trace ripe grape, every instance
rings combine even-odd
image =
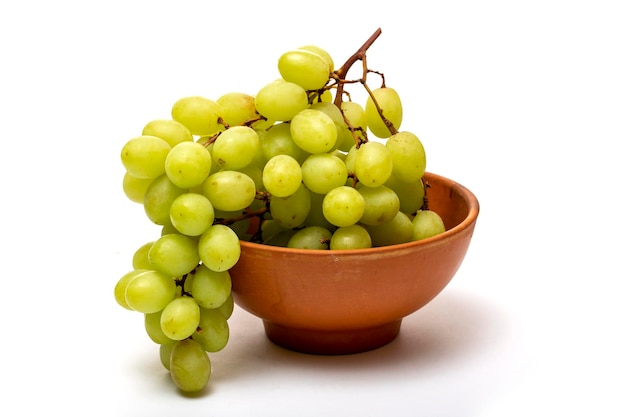
[[[153,268],[167,275],[174,276],[181,276],[190,272],[197,266],[200,260],[196,241],[184,235],[171,233],[162,236],[153,243],[148,253],[149,261]]]
[[[356,189],[348,186],[341,186],[332,190],[325,195],[322,204],[323,213],[326,219],[332,224],[339,227],[343,227],[352,225],[358,222],[364,213],[365,207],[365,199]]]
[[[124,167],[133,177],[143,179],[153,179],[161,175],[165,172],[164,162],[172,147],[164,140],[155,136],[141,136],[130,139],[123,147],[121,153],[121,160]]]
[[[302,172],[299,162],[289,155],[276,155],[269,160],[263,169],[262,176],[263,185],[269,193],[276,197],[287,197],[296,192],[300,185],[302,180]]]
[[[383,115],[393,126],[397,131],[400,127],[403,116],[403,110],[400,98],[396,90],[388,87],[382,87],[372,91],[374,99],[368,95],[365,106],[365,114],[368,128],[376,136],[383,139],[389,138],[393,133],[380,116],[376,104],[381,110]]]
[[[219,104],[212,100],[201,96],[191,96],[179,99],[173,105],[171,111],[172,119],[182,124],[194,135],[202,136],[211,135],[223,129],[223,125],[219,123],[222,113]]]
[[[260,141],[259,136],[255,130],[246,126],[233,126],[220,134],[215,141],[212,148],[212,156],[217,162],[220,169],[231,170],[236,170],[248,166],[260,150]]]
[[[418,182],[422,177],[426,168],[426,157],[424,148],[422,143],[417,136],[407,131],[395,133],[385,143],[386,148],[388,149],[392,159],[393,165],[393,173],[400,181],[409,182]]]
[[[320,54],[307,50],[301,49],[297,49],[286,52],[278,58],[278,69],[282,77],[287,81],[292,82],[300,86],[306,90],[318,90],[325,86],[329,80],[330,68],[328,62]]]
[[[197,329],[192,335],[192,339],[198,342],[205,352],[217,352],[223,349],[227,344],[230,334],[230,329],[226,317],[219,308],[213,309],[209,309],[200,307],[200,320]]]
[[[175,120],[167,119],[156,119],[147,123],[142,130],[142,135],[156,136],[164,140],[172,147],[173,147],[179,143],[187,141],[193,141],[193,136],[187,127]]]
[[[215,224],[202,234],[198,243],[198,249],[200,258],[203,264],[208,268],[214,271],[224,271],[228,270],[238,261],[241,251],[239,239],[235,232],[226,225]]]
[[[348,172],[345,163],[338,157],[332,154],[324,153],[320,153],[309,156],[301,165],[302,180],[309,190],[315,193],[324,194],[339,186],[345,185],[348,177]]]
[[[213,224],[215,217],[215,212],[213,206],[208,198],[202,194],[192,193],[184,193],[174,199],[170,207],[170,220],[173,227],[182,234],[189,236],[198,236],[205,232]]]
[[[256,108],[259,113],[269,119],[277,121],[289,121],[298,113],[308,107],[308,97],[305,89],[298,85],[287,81],[283,79],[278,79],[261,88],[256,95]]]
[[[412,240],[422,240],[439,234],[445,232],[445,226],[443,221],[439,214],[431,210],[419,210],[416,214],[412,221],[413,229]]]
[[[163,273],[153,270],[146,270],[137,274],[129,281],[125,287],[125,302],[131,309],[143,313],[153,313],[162,310],[176,296],[176,285],[172,277]]]
[[[206,147],[196,142],[182,142],[171,148],[164,162],[165,171],[169,179],[179,188],[188,189],[202,184],[211,172],[212,158]]]
[[[290,131],[293,139],[296,144],[305,151],[312,154],[317,153],[328,152],[332,150],[337,140],[337,129],[332,119],[323,111],[309,108],[301,111],[296,114],[291,121],[290,126]]]
[[[160,320],[161,328],[165,336],[173,340],[182,340],[191,336],[196,330],[200,321],[200,308],[195,299],[189,296],[181,296],[170,301],[161,313]]]
[[[215,209],[226,211],[235,211],[244,209],[250,205],[254,199],[256,194],[256,189],[254,181],[247,175],[241,172],[229,170],[219,171],[209,176],[204,182],[203,191],[204,195],[208,198]]]
[[[333,250],[362,249],[372,248],[372,242],[368,232],[364,227],[358,224],[353,224],[353,225],[337,228],[333,234],[330,241],[330,249]]]
[[[356,151],[354,162],[354,170],[359,182],[367,186],[372,187],[382,186],[389,178],[393,171],[393,161],[390,153],[386,146],[379,142],[368,142],[361,145]]]
[[[192,339],[185,339],[175,343],[171,349],[169,367],[171,378],[178,388],[185,392],[196,392],[202,390],[207,384],[210,378],[211,372],[211,363],[207,354],[199,343]]]

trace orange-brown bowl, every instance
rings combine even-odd
[[[430,208],[439,213],[446,226],[446,233],[420,241],[369,249],[347,250],[313,250],[285,248],[241,241],[241,260],[230,270],[233,286],[232,290],[236,305],[262,319],[267,337],[276,344],[291,350],[315,354],[345,354],[362,352],[379,347],[392,341],[399,333],[402,319],[424,306],[443,290],[456,273],[465,256],[471,240],[479,212],[479,202],[470,190],[450,179],[428,172],[424,177],[430,187],[427,192]]]

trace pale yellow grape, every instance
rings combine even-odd
[[[386,182],[393,172],[393,163],[391,155],[388,149],[382,143],[371,141],[361,145],[356,152],[354,163],[354,170],[359,182],[369,187],[376,187],[381,186]]]
[[[126,289],[130,281],[138,275],[142,273],[147,271],[147,269],[136,268],[124,274],[117,282],[114,288],[114,297],[117,303],[124,308],[128,310],[134,310],[128,304],[126,300]]]
[[[362,186],[358,188],[359,193],[365,198],[365,210],[359,222],[368,225],[381,225],[389,222],[395,217],[399,210],[400,203],[399,198],[393,190],[385,186],[373,187]]]
[[[270,200],[270,211],[273,219],[280,224],[283,228],[290,229],[300,226],[306,219],[310,210],[311,199],[309,190],[301,183],[296,192],[286,197],[282,197],[272,196]]]
[[[154,223],[162,226],[170,223],[170,207],[173,201],[179,196],[187,191],[179,187],[172,183],[166,174],[155,179],[148,188],[144,197],[144,210],[148,218]]]
[[[169,369],[172,380],[181,391],[188,392],[197,392],[202,390],[207,385],[211,375],[211,364],[209,356],[203,349],[200,344],[192,339],[185,339],[175,343],[170,352],[170,362]]]
[[[255,99],[253,96],[245,93],[235,92],[229,92],[217,98],[216,101],[220,106],[222,112],[222,116],[226,124],[231,127],[235,126],[242,125],[246,122],[257,118],[258,116],[256,112]]]
[[[248,166],[260,150],[260,141],[259,136],[255,130],[246,126],[233,126],[221,133],[214,142],[211,153],[221,169],[230,170],[236,170]]]
[[[378,105],[382,111],[384,117],[390,122],[396,130],[400,129],[403,116],[403,110],[400,98],[396,90],[388,87],[382,87],[371,91]],[[388,138],[392,135],[392,132],[382,119],[371,96],[368,96],[365,106],[365,113],[367,120],[367,125],[370,131],[376,136],[383,139]]]
[[[315,53],[323,58],[329,68],[329,72],[334,72],[334,61],[332,57],[329,52],[322,48],[316,45],[305,45],[298,48],[300,50],[304,50],[309,51]]]
[[[289,240],[286,246],[290,248],[324,250],[329,248],[329,243],[332,233],[326,228],[319,226],[309,226],[297,231]]]
[[[298,113],[309,106],[306,90],[297,84],[289,82],[281,78],[274,81],[266,85],[259,90],[255,98],[256,108],[259,113],[270,120],[279,121],[289,121]]]
[[[196,301],[191,297],[187,296],[181,296],[174,299],[165,306],[160,316],[160,324],[164,335],[173,340],[182,340],[191,336],[196,330],[200,321],[200,308]]]
[[[168,337],[163,331],[161,325],[161,315],[163,310],[157,312],[144,315],[144,327],[149,338],[154,342],[161,345],[166,344],[171,344],[174,340]]]
[[[181,142],[188,141],[193,141],[193,136],[187,127],[175,120],[167,119],[156,119],[147,123],[142,130],[142,135],[149,135],[158,137],[166,141],[173,147]]]
[[[358,224],[353,224],[353,225],[337,228],[334,232],[330,240],[330,250],[363,249],[372,248],[372,242],[368,232],[364,227]]]
[[[358,222],[365,210],[365,198],[355,189],[348,186],[341,186],[332,190],[326,194],[323,200],[322,205],[323,214],[330,223],[338,227],[343,227],[352,225]]]
[[[170,207],[170,216],[171,224],[181,233],[188,236],[198,236],[205,232],[213,223],[215,216],[214,208],[209,199],[202,194],[190,193],[186,193],[177,197],[172,203]]]
[[[198,250],[202,263],[208,268],[214,271],[225,271],[231,269],[240,258],[241,250],[239,238],[235,232],[227,226],[219,224],[215,224],[208,229],[200,238],[198,245]]]
[[[197,242],[189,237],[179,234],[167,234],[157,239],[151,247],[148,254],[150,264],[157,270],[165,274],[172,276],[181,276],[190,272],[197,266],[200,261],[197,246]]]
[[[149,187],[153,180],[152,178],[137,178],[133,176],[128,172],[125,172],[122,185],[124,194],[133,202],[143,204],[144,199],[147,188]]]
[[[291,121],[290,126],[290,131],[293,139],[296,144],[305,151],[312,154],[318,153],[329,152],[334,148],[337,140],[337,129],[331,117],[319,110],[311,109],[304,109],[295,115]]]
[[[191,288],[191,292],[194,298],[200,306],[208,309],[217,308],[225,302],[231,293],[231,289],[232,285],[230,275],[227,270],[219,271],[214,271],[201,264],[194,274]]]
[[[411,182],[409,183],[398,180],[396,176],[392,174],[385,184],[385,185],[393,190],[398,195],[400,202],[400,211],[410,214],[416,213],[416,212],[423,207],[425,191],[423,181]]]
[[[187,189],[201,185],[211,172],[212,158],[206,147],[199,143],[195,142],[182,142],[172,148],[165,161],[165,171],[169,179],[177,186],[181,188]]]
[[[399,210],[395,217],[390,221],[381,225],[362,225],[368,232],[372,241],[372,245],[377,247],[386,246],[410,242],[412,240],[413,230],[412,220],[408,215],[400,211]]]
[[[226,316],[222,313],[220,309],[212,309],[200,308],[200,320],[197,331],[192,335],[192,339],[198,342],[205,352],[217,352],[223,349],[227,344],[230,334],[229,327]]]
[[[223,125],[219,124],[219,120],[222,116],[221,109],[217,102],[201,96],[184,97],[176,101],[173,105],[171,111],[172,118],[187,127],[192,134],[200,136],[209,135],[213,134],[223,129]]]
[[[315,193],[322,194],[326,194],[331,190],[339,186],[345,185],[348,177],[348,172],[345,163],[338,157],[334,155],[326,153],[320,153],[309,156],[301,165],[302,176],[302,180],[309,190]]]
[[[152,265],[150,264],[149,259],[148,253],[154,242],[155,241],[151,241],[141,245],[134,253],[132,259],[132,265],[135,270],[140,269],[152,269]]]
[[[443,221],[439,214],[431,210],[419,210],[416,214],[412,221],[413,229],[412,240],[416,241],[435,236],[445,231],[445,226]]]
[[[335,125],[337,132],[337,137],[334,145],[330,150],[337,150],[348,138],[350,142],[354,143],[353,137],[347,129],[347,125],[343,117],[342,112],[338,106],[331,102],[314,102],[310,107],[310,109],[322,111],[332,119]]]
[[[328,63],[323,57],[316,53],[302,49],[298,49],[285,52],[279,57],[278,64],[278,70],[284,80],[297,84],[306,90],[317,90],[323,88],[329,80],[330,70]]]
[[[256,195],[256,189],[254,181],[247,175],[237,171],[228,170],[224,171],[219,171],[209,176],[204,183],[203,190],[204,195],[208,198],[215,209],[226,211],[234,211],[241,210],[249,206],[253,202]]]
[[[400,181],[409,182],[418,182],[422,177],[426,168],[426,156],[424,146],[418,137],[412,133],[407,131],[403,131],[395,134],[388,139],[385,144],[392,158],[393,164],[393,173]]]
[[[261,139],[261,146],[263,154],[266,160],[270,160],[274,156],[283,154],[288,155],[301,162],[310,154],[306,152],[295,143],[291,135],[289,123],[279,123],[272,126]]]
[[[140,312],[148,314],[162,310],[176,296],[176,286],[173,277],[154,270],[147,270],[138,274],[126,285],[125,296],[126,303],[134,310]]]
[[[163,174],[165,171],[164,162],[172,147],[164,140],[155,136],[138,136],[126,142],[121,151],[121,161],[127,172],[136,178],[153,179]]]
[[[262,172],[262,179],[265,189],[272,195],[278,197],[286,197],[296,192],[302,181],[302,171],[299,162],[289,155],[276,155],[267,162]]]

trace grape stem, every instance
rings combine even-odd
[[[356,52],[346,60],[344,64],[339,69],[335,71],[332,77],[337,81],[337,90],[334,102],[335,105],[340,108],[343,101],[344,89],[344,85],[348,83],[359,82],[363,85],[376,108],[379,115],[389,130],[392,135],[398,132],[392,122],[383,115],[383,111],[380,107],[372,91],[366,83],[367,74],[371,72],[380,75],[382,79],[382,87],[385,87],[385,83],[384,74],[368,69],[366,55],[368,49],[376,40],[380,36],[383,31],[379,27]],[[345,79],[351,67],[358,61],[362,61],[363,65],[363,70],[362,77],[356,81],[349,81]],[[357,136],[354,129],[350,128],[358,148],[362,143],[367,142],[367,138],[362,138]],[[344,120],[350,125],[344,115]]]

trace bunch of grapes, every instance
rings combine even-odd
[[[125,142],[120,154],[124,168],[123,191],[131,201],[142,204],[148,219],[160,227],[160,234],[135,250],[131,269],[119,279],[113,292],[118,305],[143,314],[146,334],[160,346],[160,359],[178,388],[187,392],[204,389],[212,374],[209,353],[221,351],[229,340],[229,320],[234,308],[229,269],[235,265],[241,253],[240,240],[296,248],[326,250],[358,249],[397,244],[430,237],[446,230],[439,215],[428,208],[424,175],[426,164],[425,148],[415,134],[401,129],[402,107],[398,92],[386,85],[383,74],[366,68],[365,53],[380,33],[380,29],[340,68],[335,70],[333,59],[325,49],[309,45],[285,52],[278,60],[279,77],[259,89],[254,95],[232,91],[214,100],[199,96],[184,97],[172,104],[171,119],[156,119],[146,123],[140,135]],[[362,86],[368,94],[364,104],[354,102],[346,90],[348,86]],[[363,71],[358,79],[347,80],[348,69],[357,61],[363,61]],[[380,85],[370,89],[368,76],[382,80]]]

